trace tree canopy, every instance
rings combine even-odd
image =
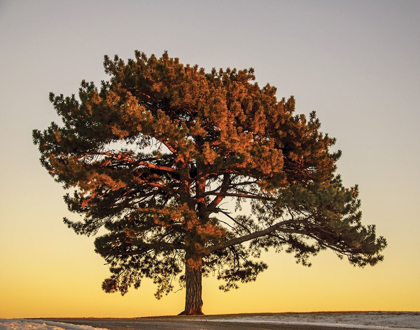
[[[96,235],[95,250],[109,263],[111,276],[102,283],[105,291],[126,293],[130,286],[138,288],[143,277],[151,278],[157,286],[156,298],[171,291],[177,278],[186,288],[186,304],[183,314],[202,314],[201,277],[214,273],[222,282],[221,289],[226,291],[248,281],[254,281],[267,266],[260,258],[261,252],[270,249],[293,253],[300,264],[310,265],[308,258],[324,249],[331,249],[357,266],[374,265],[384,257],[379,253],[387,246],[384,237],[376,237],[374,225],[362,226],[357,186],[346,189],[336,171],[336,163],[342,153],[329,150],[336,140],[320,132],[320,123],[314,112],[309,116],[295,115],[295,98],[277,100],[275,87],[268,84],[261,88],[255,81],[254,70],[214,69],[209,73],[197,66],[184,65],[176,58],[170,58],[166,52],[159,58],[136,51],[135,58],[125,61],[116,56],[112,60],[105,55],[104,68],[110,79],[97,88],[93,82],[82,81],[78,97],[50,94],[50,99],[63,123],[59,125],[53,122],[45,131],[33,130],[33,138],[41,153],[41,163],[56,180],[70,191],[64,196],[69,210],[82,215],[82,222],[63,219],[77,234]],[[248,206],[245,213],[241,208],[245,202]]]

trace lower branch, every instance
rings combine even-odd
[[[281,230],[281,232],[286,233],[298,233],[295,229],[284,228],[280,228],[285,225],[296,224],[301,223],[306,221],[304,220],[289,220],[287,221],[283,221],[273,225],[263,230],[254,232],[250,234],[235,238],[220,244],[214,245],[207,248],[204,251],[205,254],[208,255],[217,250],[221,250],[234,245],[240,244],[247,241],[267,235],[277,230]]]

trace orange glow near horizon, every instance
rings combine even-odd
[[[144,280],[138,291],[133,289],[123,297],[119,294],[106,294],[101,289],[102,280],[108,276],[108,270],[101,257],[93,252],[93,239],[75,235],[61,224],[61,228],[56,228],[56,235],[61,234],[60,243],[56,240],[44,241],[44,246],[34,254],[30,252],[30,245],[35,242],[25,234],[21,235],[22,242],[28,242],[20,244],[20,253],[8,258],[2,255],[1,264],[8,264],[9,272],[2,272],[1,277],[2,283],[8,283],[2,290],[0,301],[0,318],[35,317],[130,317],[165,315],[175,315],[183,309],[185,291],[181,290],[165,296],[159,301],[154,298],[155,287],[150,280]],[[256,282],[240,285],[240,289],[225,293],[218,289],[219,282],[213,277],[203,278],[203,310],[205,314],[284,312],[346,311],[418,311],[418,296],[411,294],[418,289],[418,284],[409,274],[418,271],[418,265],[412,265],[412,269],[400,269],[395,267],[398,263],[391,254],[386,261],[375,266],[362,269],[353,267],[344,260],[340,260],[331,252],[323,252],[313,259],[313,266],[309,268],[296,264],[293,257],[285,253],[267,253],[263,258],[269,263],[269,269],[260,275]],[[14,244],[10,238],[9,246]]]

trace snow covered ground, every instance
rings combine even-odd
[[[256,314],[252,315],[222,316],[218,317],[213,320],[209,319],[206,321],[221,322],[235,322],[258,323],[292,325],[316,325],[328,327],[340,328],[344,327],[348,328],[367,329],[420,329],[420,313],[398,312],[369,312],[347,313],[336,312],[332,313],[290,313],[270,314],[260,315]]]
[[[0,319],[0,330],[61,330],[105,330],[107,329],[94,328],[90,326],[80,325],[74,325],[57,322],[38,320],[11,319]]]
[[[336,328],[373,329],[392,329],[396,330],[415,329],[420,329],[420,312],[360,312],[356,313],[348,312],[338,312],[336,313],[295,313],[261,314],[215,315],[196,317],[161,317],[140,319],[119,319],[119,321],[124,320],[125,324],[135,329],[135,324],[140,325],[143,321],[156,326],[162,322],[164,323],[173,322],[181,327],[182,323],[186,325],[192,321],[200,323],[205,321],[207,326],[211,323],[215,325],[227,322],[234,324],[241,323],[255,324],[255,328],[258,329],[258,324],[287,325],[313,325],[325,327],[325,329],[332,328]],[[0,330],[107,330],[103,328],[97,328],[87,325],[74,325],[63,323],[44,320],[12,319],[0,319]],[[111,325],[115,321],[107,319],[105,325],[103,322],[101,326]],[[89,320],[85,318],[85,324],[89,324]]]

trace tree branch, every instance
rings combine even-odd
[[[143,166],[148,168],[160,170],[172,173],[177,172],[174,168],[166,166],[159,165],[151,163],[147,160],[142,160],[140,161],[124,155],[120,153],[115,154],[110,152],[98,152],[100,153],[96,153],[96,155],[101,155],[111,157],[113,161],[114,160],[121,161],[125,161],[132,164],[136,164],[140,166]],[[106,160],[103,165],[107,166],[110,163]],[[152,160],[154,159],[149,159]]]
[[[231,180],[229,174],[224,174],[223,181],[220,187],[219,195],[217,195],[214,199],[209,205],[208,207],[210,208],[214,208],[218,205],[219,205],[221,201],[225,198],[225,195],[228,190],[230,187]]]
[[[228,212],[224,211],[219,209],[219,213],[220,212],[226,216],[239,226],[241,227],[250,233],[252,233],[250,229],[241,223],[239,222],[231,216],[230,215]],[[219,221],[221,221],[220,219]]]
[[[112,255],[122,255],[120,256],[127,255],[140,255],[150,250],[178,250],[180,249],[185,250],[186,248],[184,244],[178,244],[162,242],[158,242],[154,243],[146,243],[141,245],[142,248],[132,251],[126,251],[118,253],[119,254],[112,253]]]
[[[267,197],[253,194],[245,193],[220,193],[222,192],[216,193],[217,192],[209,194],[210,195],[228,197],[238,197],[243,198],[256,199],[270,201],[276,201],[276,199],[271,197]]]
[[[264,236],[278,230],[285,233],[297,233],[297,231],[293,229],[288,229],[284,228],[280,230],[281,226],[292,224],[304,222],[306,220],[286,220],[288,221],[283,221],[269,227],[263,230],[258,231],[244,236],[235,238],[223,243],[218,244],[207,248],[204,250],[206,255],[208,255],[217,250],[221,250],[234,245],[240,244],[247,241]]]

